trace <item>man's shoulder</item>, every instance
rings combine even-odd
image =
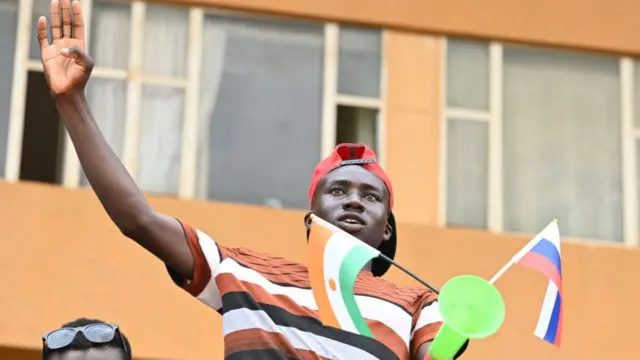
[[[364,276],[359,277],[357,284],[357,293],[375,297],[385,301],[390,302],[402,307],[407,311],[411,313],[417,310],[425,300],[432,298],[435,299],[437,295],[428,289],[417,287],[412,287],[398,286],[395,283],[380,277],[375,277],[369,273]]]
[[[225,247],[220,249],[223,255],[223,268],[228,268],[224,264],[229,261],[231,267],[229,272],[243,271],[240,269],[248,269],[253,272],[256,272],[263,277],[272,282],[279,283],[296,283],[299,285],[308,286],[308,271],[306,266],[281,256],[261,252],[243,247]]]

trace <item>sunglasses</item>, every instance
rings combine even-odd
[[[122,344],[125,354],[129,355],[129,350],[125,343],[122,335],[117,324],[112,324],[98,323],[81,327],[71,328],[66,327],[57,329],[42,336],[43,346],[50,350],[60,349],[70,345],[73,341],[79,332],[83,334],[86,339],[95,344],[103,344],[108,343],[114,339],[116,333],[119,333]]]

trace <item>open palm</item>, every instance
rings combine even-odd
[[[81,6],[77,0],[59,0],[52,0],[50,14],[52,40],[50,44],[47,35],[47,21],[45,17],[41,17],[38,21],[38,37],[40,44],[43,67],[52,94],[56,96],[70,93],[75,90],[84,89],[92,69],[92,63],[85,53],[84,28],[84,21]]]

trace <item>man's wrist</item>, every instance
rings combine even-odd
[[[86,104],[86,100],[85,93],[84,89],[80,89],[78,90],[74,90],[68,93],[64,94],[57,95],[55,98],[56,105],[60,108],[69,107],[73,107]]]

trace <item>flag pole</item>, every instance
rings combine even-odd
[[[395,266],[420,283],[428,288],[432,291],[437,294],[439,294],[439,290],[434,287],[422,279],[412,272],[396,262],[392,259],[381,253],[379,255],[380,259],[381,258]]]

